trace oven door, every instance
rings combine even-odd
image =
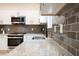
[[[23,38],[8,38],[8,46],[17,46],[23,42]]]

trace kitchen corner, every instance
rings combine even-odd
[[[78,4],[64,3],[54,3],[56,4],[52,3],[0,3],[0,55],[3,56],[71,56],[75,55],[73,56],[78,56],[79,54],[79,23],[79,4],[77,3]]]
[[[25,19],[26,21],[25,17],[21,16],[17,16],[19,17],[11,17],[11,24],[1,24],[0,27],[0,41],[1,39],[0,43],[1,47],[0,45],[0,51],[4,51],[4,53],[2,52],[1,54],[7,54],[8,53],[19,45],[25,41],[27,40],[25,39],[24,36],[29,33],[32,34],[32,33],[41,34],[39,35],[44,34],[46,37],[47,25],[45,24],[33,24],[35,25],[31,24],[25,24]],[[4,43],[5,43],[5,44],[4,45]]]

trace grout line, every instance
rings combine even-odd
[[[77,48],[76,50],[76,57],[77,55]]]
[[[76,34],[76,42],[78,39],[77,40],[78,35],[77,37],[77,31]]]
[[[76,48],[72,46],[73,45],[67,44],[64,42],[61,42],[64,44],[65,43],[66,45],[72,47],[74,49]],[[59,39],[57,38],[56,38],[57,40]],[[61,40],[60,39],[60,41],[61,41]]]
[[[58,44],[59,43],[54,40],[55,42],[60,48],[64,49],[64,50],[72,55],[74,54],[71,53],[66,49],[60,45]]]

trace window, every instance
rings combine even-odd
[[[54,17],[50,16],[45,17],[47,18],[47,28],[52,28],[52,22],[53,18]]]

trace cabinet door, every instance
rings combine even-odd
[[[54,17],[50,16],[47,16],[47,28],[52,28],[52,18]]]
[[[16,14],[17,10],[5,10],[2,12],[4,12],[3,16],[4,14],[3,20],[3,24],[11,24],[11,17],[13,16],[17,16],[17,12]]]
[[[0,25],[3,24],[3,21],[1,17],[0,20]]]
[[[17,10],[0,10],[0,24],[11,24],[11,17],[13,16],[17,16]]]
[[[42,15],[43,14],[47,14],[48,10],[48,8],[47,4],[41,3],[40,10]]]
[[[3,24],[3,17],[4,19],[3,11],[0,10],[0,25]]]
[[[5,16],[7,17],[3,18],[3,24],[7,24],[10,25],[11,24],[11,20],[10,16]]]
[[[16,13],[17,15],[23,17],[21,16],[25,17],[25,23],[26,25],[26,21],[28,18],[28,16],[26,15],[30,14],[25,11],[27,10],[18,10]]]
[[[51,4],[46,3],[42,3],[40,7],[41,14],[52,14],[53,11],[56,11],[52,8],[54,7],[52,5],[54,4],[49,3]]]
[[[7,36],[5,35],[0,35],[0,50],[7,50],[8,49],[7,44]]]
[[[46,17],[48,16],[40,16],[40,23],[47,23],[47,18]]]
[[[37,10],[21,10],[23,11],[19,11],[19,16],[25,16],[25,24],[40,24],[39,13],[39,11]]]

